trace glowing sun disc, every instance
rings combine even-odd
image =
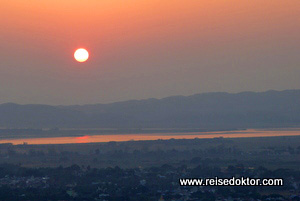
[[[80,62],[84,62],[89,58],[89,54],[87,50],[83,48],[80,48],[76,50],[74,54],[74,57],[76,61]]]

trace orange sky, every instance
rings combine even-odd
[[[300,44],[299,40],[300,30],[300,0],[274,0],[270,1],[256,0],[185,0],[91,0],[87,1],[77,0],[3,0],[0,9],[0,58],[0,78],[2,102],[35,103],[64,104],[108,102],[137,98],[162,97],[173,95],[187,95],[200,92],[219,91],[227,91],[234,92],[246,90],[263,91],[261,90],[296,88],[300,86],[299,55]],[[73,61],[73,51],[79,47],[86,47],[90,52],[90,60],[83,66]]]

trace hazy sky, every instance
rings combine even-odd
[[[87,0],[2,0],[0,10],[0,103],[9,102],[23,103],[66,104],[104,103],[130,99],[159,98],[174,95],[189,95],[203,92],[224,91],[228,92],[278,90],[300,88],[300,0]],[[85,63],[77,63],[73,57],[75,49],[84,46],[90,53],[90,59]]]

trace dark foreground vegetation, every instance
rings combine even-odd
[[[289,137],[247,138],[225,139],[221,138],[213,139],[139,141],[80,144],[48,145],[18,145],[4,144],[0,145],[0,201],[14,201],[73,200],[83,201],[98,200],[119,201],[167,200],[171,201],[196,200],[299,200],[300,190],[300,137]],[[213,186],[197,187],[180,187],[178,178],[207,178],[216,176],[221,178],[240,177],[267,178],[284,178],[284,186],[267,186],[217,187]]]
[[[208,166],[204,164],[189,169],[187,166],[174,167],[167,164],[159,167],[142,168],[122,169],[118,167],[98,169],[82,166],[74,165],[65,168],[61,167],[53,168],[24,168],[14,165],[0,165],[0,200],[21,201],[28,200],[33,201],[37,200],[42,201],[56,200],[89,201],[93,200],[124,201],[182,200],[289,200],[299,200],[299,190],[300,172],[285,169],[269,170],[263,167],[253,168],[250,169],[240,164],[224,168]],[[180,187],[179,182],[179,178],[186,177],[230,177],[239,175],[262,178],[285,178],[285,185],[280,187],[220,187]]]

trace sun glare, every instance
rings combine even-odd
[[[74,56],[75,60],[79,62],[83,62],[87,61],[88,57],[89,59],[89,54],[87,50],[83,48],[80,48],[76,50],[74,54]]]

